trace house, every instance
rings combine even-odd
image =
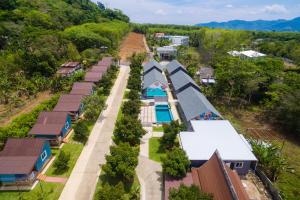
[[[192,168],[191,173],[188,173],[187,176],[182,179],[177,180],[167,176],[165,179],[165,199],[168,200],[169,193],[172,188],[178,188],[182,184],[188,186],[194,185],[199,187],[200,190],[204,192],[212,195],[214,200],[250,200],[248,195],[238,175],[235,170],[230,169],[221,159],[218,151],[215,151],[208,161],[198,168]]]
[[[76,71],[81,69],[82,67],[80,63],[81,62],[67,62],[63,64],[62,64],[60,69],[57,72],[57,74],[63,77],[68,77],[74,74]]]
[[[167,96],[165,89],[167,88],[167,81],[162,73],[162,72],[155,68],[143,75],[143,93],[146,98],[164,97]]]
[[[249,58],[247,59],[257,58],[264,57],[267,55],[253,50],[248,50],[246,51],[229,51],[228,54],[229,54],[236,57],[238,56],[242,58],[246,59]]]
[[[187,73],[185,70],[176,70],[172,72],[177,72],[175,73],[171,73],[171,75],[169,75],[169,79],[170,79],[172,84],[172,88],[176,95],[182,91],[191,86],[200,91],[200,89],[195,82]],[[182,68],[177,68],[180,69]]]
[[[100,65],[96,65],[92,66],[92,68],[88,71],[91,72],[98,72],[99,74],[99,72],[103,74],[105,74],[107,71],[109,67],[108,66]]]
[[[181,147],[186,153],[188,157],[191,162],[191,167],[198,167],[202,165],[209,160],[217,149],[222,160],[228,166],[232,169],[237,171],[238,175],[246,175],[250,169],[255,170],[257,163],[257,159],[252,152],[252,148],[245,138],[235,130],[229,121],[225,120],[221,120],[199,121],[195,120],[191,121],[192,131],[186,132],[179,132],[179,138]]]
[[[162,74],[163,70],[163,68],[156,60],[152,60],[143,65],[143,70],[144,74],[143,72],[144,75],[151,71],[151,70],[155,69],[161,72]]]
[[[171,61],[171,62],[167,64],[166,68],[169,76],[171,76],[176,73],[180,70],[181,70],[187,73],[187,72],[184,66],[176,60],[175,60]]]
[[[70,93],[71,94],[77,95],[81,95],[88,96],[94,93],[95,85],[94,83],[90,82],[77,82],[73,83],[72,89]]]
[[[63,139],[68,133],[71,129],[71,118],[68,113],[69,112],[41,112],[39,115],[37,120],[35,124],[32,128],[29,133],[29,135],[34,137],[37,138],[43,138],[49,141],[51,145],[60,145]]]
[[[108,66],[106,67],[110,68],[110,66],[116,64],[115,62],[114,64],[114,60],[113,57],[112,57],[106,56],[108,57],[103,57],[101,61],[99,61],[97,65],[102,66]]]
[[[177,46],[188,46],[189,44],[189,37],[187,36],[180,36],[178,35],[172,36],[168,35],[170,36],[165,36],[165,38],[167,38],[171,41],[172,45]]]
[[[162,33],[158,32],[160,33],[155,33],[154,37],[155,35],[155,39],[156,38],[160,39],[165,37],[165,33]]]
[[[0,153],[0,182],[4,185],[32,185],[36,179],[37,174],[40,172],[49,160],[51,156],[51,151],[49,143],[43,139],[33,138],[11,139],[13,138],[7,140],[3,150]]]
[[[86,82],[90,82],[95,83],[95,84],[100,82],[102,78],[103,74],[104,73],[100,72],[89,71],[85,74],[84,81]]]
[[[214,69],[210,67],[202,67],[197,73],[202,84],[213,84],[215,83],[214,74]]]
[[[158,47],[156,50],[158,57],[159,55],[160,60],[171,60],[177,57],[177,49],[175,47],[171,46],[165,46],[163,47]]]
[[[84,105],[83,106],[83,102],[84,96],[83,95],[65,94],[66,95],[61,95],[61,96],[58,101],[58,102],[54,108],[53,111],[62,112],[68,112],[71,117],[72,120],[74,121],[78,119],[81,114],[82,114]]]

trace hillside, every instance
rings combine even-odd
[[[275,20],[271,21],[261,20],[252,21],[234,20],[226,22],[217,22],[203,23],[197,24],[197,26],[201,26],[213,28],[222,28],[226,29],[243,30],[249,30],[270,31],[278,31],[276,32],[285,31],[292,31],[292,32],[296,31],[300,31],[300,17],[297,18],[289,20]]]
[[[89,0],[5,0],[0,2],[0,81],[0,117],[10,114],[13,109],[22,107],[27,99],[33,98],[40,92],[50,90],[56,90],[58,81],[55,78],[55,73],[61,64],[67,60],[84,61],[87,66],[94,62],[102,56],[101,47],[106,46],[108,50],[104,53],[116,54],[121,39],[129,30],[129,18],[120,11],[106,8],[101,4],[96,4]],[[61,88],[66,84],[59,82]]]

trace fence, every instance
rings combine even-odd
[[[269,179],[262,171],[261,169],[257,168],[255,171],[257,176],[258,176],[265,186],[269,193],[270,193],[274,200],[283,200],[283,199],[279,193],[279,191],[275,188],[273,184]]]

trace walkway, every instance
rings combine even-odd
[[[141,142],[140,149],[139,161],[138,165],[136,169],[137,173],[141,186],[141,199],[144,200],[158,200],[162,199],[162,185],[163,181],[162,176],[162,169],[161,164],[148,158],[149,154],[149,140],[152,136],[152,127],[145,128],[146,131],[147,129],[147,134],[143,137]]]
[[[113,134],[114,127],[117,117],[118,113],[126,87],[129,74],[129,66],[120,66],[120,72],[109,97],[106,102],[107,106],[107,109],[103,111],[103,112],[98,119],[92,131],[88,141],[83,150],[69,178],[59,199],[62,200],[86,200],[93,199],[93,197],[100,172],[101,170],[99,166],[105,164],[105,155],[109,153],[109,148],[112,142],[111,138]]]

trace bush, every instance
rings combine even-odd
[[[162,159],[163,165],[162,163],[163,171],[166,173],[171,176],[176,178],[180,178],[185,177],[190,165],[190,162],[185,152],[181,149],[177,147],[176,147],[171,150],[172,151],[167,151],[166,157],[163,157]]]
[[[169,124],[164,124],[163,126],[164,134],[162,138],[161,139],[161,145],[163,149],[172,149],[176,144],[175,145],[176,138],[178,133],[183,130],[183,126],[178,123],[180,122],[176,121],[173,121]]]
[[[95,95],[91,95],[85,98],[84,103],[85,107],[85,111],[84,115],[87,120],[96,121],[99,116],[99,115],[105,106],[105,98],[102,96],[97,95],[99,94],[93,94]]]
[[[99,191],[98,190],[97,198],[95,199],[102,200],[120,200],[124,198],[125,193],[124,186],[122,182],[119,182],[118,184],[114,186],[112,185],[107,184],[107,183],[103,185]]]
[[[88,127],[86,123],[86,121],[82,120],[83,121],[79,121],[74,127],[74,140],[81,142],[85,144],[88,138],[88,131],[89,133]]]
[[[57,174],[61,174],[66,171],[67,171],[69,167],[70,153],[65,153],[64,151],[60,151],[60,152],[56,160],[55,161],[54,166],[56,175]]]
[[[138,163],[138,159],[139,149],[134,147],[132,147],[127,143],[121,143],[117,146],[112,146],[110,147],[110,151],[111,155],[107,155],[106,158],[107,163],[103,166],[103,170],[109,177],[117,179],[128,183],[132,183],[134,179],[135,173],[135,169]]]
[[[140,100],[140,95],[138,90],[130,90],[128,94],[128,99],[133,101],[136,100]]]
[[[122,119],[117,122],[115,127],[114,134],[114,142],[117,144],[124,142],[128,142],[129,144],[133,146],[138,145],[140,144],[140,140],[142,137],[146,132],[143,128],[140,121],[137,119],[130,116],[126,116],[126,115],[122,117]]]
[[[189,187],[182,184],[178,189],[172,188],[169,193],[169,200],[183,200],[181,199],[188,200],[213,200],[213,199],[212,195],[207,194],[200,191],[199,187],[195,185],[193,185]]]
[[[125,115],[127,115],[137,119],[140,112],[140,108],[141,102],[138,100],[131,100],[127,101],[123,104],[122,109],[122,113]]]

